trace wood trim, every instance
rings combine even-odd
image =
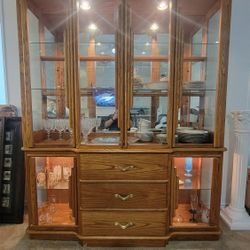
[[[174,99],[175,91],[175,87],[176,69],[176,65],[177,61],[176,57],[177,37],[176,39],[177,32],[176,28],[177,22],[177,16],[178,15],[174,14],[174,10],[176,10],[177,2],[176,0],[173,0],[172,3],[170,14],[170,31],[169,29],[170,35],[170,63],[169,78],[168,103],[167,128],[168,132],[167,145],[172,148],[173,142],[173,138],[172,138],[174,126],[173,125],[173,121],[175,118],[175,97]]]
[[[81,180],[80,178],[79,182],[82,183],[160,183],[164,184],[168,183],[168,180]]]
[[[183,63],[180,59],[180,54],[181,46],[180,48],[181,38],[181,24],[180,17],[176,15],[175,14],[176,17],[175,34],[176,39],[175,40],[175,60],[173,66],[174,64],[174,77],[173,81],[174,85],[174,95],[172,111],[173,112],[172,121],[170,121],[172,124],[172,128],[171,132],[172,138],[171,137],[172,142],[171,144],[174,148],[175,144],[175,131],[178,125],[178,115],[180,107],[180,97],[181,99],[180,92],[179,80],[180,78],[180,67],[183,67]]]
[[[37,203],[37,195],[36,178],[35,163],[35,159],[27,156],[27,153],[25,159],[26,159],[26,163],[27,179],[29,184],[28,188],[28,192],[29,214],[29,223],[32,224],[38,225],[38,215],[37,210],[38,212]]]
[[[218,66],[219,64],[217,75],[217,80],[216,111],[216,115],[215,119],[216,123],[215,125],[214,140],[214,147],[222,147],[224,144],[224,130],[225,124],[226,102],[227,86],[228,66],[229,54],[230,32],[231,8],[232,0],[221,0],[221,9],[220,30],[220,34],[219,41],[220,39],[219,50],[219,57]]]
[[[18,25],[19,47],[20,73],[21,87],[21,93],[22,119],[22,123],[23,143],[23,147],[33,147],[32,123],[33,125],[32,116],[32,110],[31,105],[32,101],[31,94],[30,66],[29,53],[28,36],[27,13],[27,0],[17,0],[17,13]]]
[[[209,222],[210,226],[219,226],[220,214],[220,202],[221,196],[222,176],[222,171],[223,157],[222,154],[220,158],[215,158],[213,162],[213,169],[212,182],[211,197],[210,216],[210,220]]]

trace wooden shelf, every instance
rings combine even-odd
[[[98,55],[94,56],[80,56],[80,61],[115,61],[115,56],[105,55]],[[162,62],[169,61],[169,56],[135,56],[134,59],[134,61],[153,61]],[[42,61],[64,61],[64,56],[41,56],[40,59]],[[184,62],[187,61],[185,62],[195,61],[193,62],[202,61],[206,61],[207,59],[207,57],[199,56],[191,56],[187,57],[184,57]]]
[[[51,220],[49,222],[45,220],[41,222],[39,222],[39,225],[75,225],[75,220],[73,216],[72,217],[72,212],[68,204],[62,203],[55,203],[51,204],[46,204],[38,209],[38,215],[40,218],[40,219],[44,217],[46,219],[49,215]],[[51,210],[51,205],[55,207],[53,209],[56,211],[53,213],[49,210]]]
[[[208,227],[208,223],[201,222],[201,219],[199,213],[196,217],[198,222],[190,222],[190,218],[192,217],[191,213],[189,212],[190,208],[190,205],[188,204],[178,204],[178,208],[175,211],[175,216],[173,219],[173,227],[189,227],[193,228],[202,227]]]

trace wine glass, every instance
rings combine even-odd
[[[70,140],[73,136],[73,130],[70,126],[69,121],[65,121],[65,131],[68,131],[70,138]]]
[[[188,177],[191,177],[192,176],[191,171],[192,173],[192,157],[189,157],[185,158],[185,174],[184,175]]]
[[[51,195],[48,197],[49,203],[49,210],[50,214],[54,214],[56,211],[56,195]]]
[[[195,193],[194,193],[190,195],[190,201],[191,209],[189,210],[192,215],[192,218],[189,220],[192,222],[197,222],[197,220],[195,218],[195,214],[197,214],[198,206],[198,195]]]
[[[96,119],[94,118],[83,118],[81,122],[81,125],[83,137],[84,143],[87,144],[88,140],[88,135],[91,131],[96,125]]]
[[[47,119],[46,118],[43,122],[43,126],[47,133],[47,140],[50,140],[51,139],[50,134],[51,136],[51,132],[53,129],[53,124],[51,120]]]
[[[56,128],[59,133],[59,140],[63,140],[62,135],[65,129],[65,125],[66,125],[65,119],[57,119],[56,122]]]

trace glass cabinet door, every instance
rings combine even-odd
[[[75,161],[74,157],[33,157],[32,160],[35,168],[36,182],[36,196],[37,218],[38,225],[53,225],[70,226],[75,225],[76,209],[76,205],[75,186],[76,176],[74,167]]]
[[[216,108],[216,101],[218,66],[218,51],[220,39],[219,35],[220,15],[219,5],[221,1],[217,0],[194,1],[191,6],[188,1],[182,0],[177,0],[177,7],[179,12],[177,24],[177,51],[177,60],[179,64],[176,71],[177,99],[176,121],[175,126],[176,129],[175,142],[183,144],[212,144],[215,126]]]
[[[65,43],[65,36],[67,24],[69,18],[68,13],[69,5],[69,1],[45,0],[46,1],[30,0],[28,3],[27,17],[30,70],[32,113],[33,141],[35,145],[68,144],[72,144],[72,130],[70,124],[70,116],[71,108],[69,102],[70,91],[69,82],[67,78],[64,55]]]
[[[213,171],[219,168],[216,162],[216,158],[204,157],[174,157],[173,161],[174,171],[174,176],[178,178],[176,178],[176,183],[174,193],[174,208],[172,221],[172,225],[176,227],[197,226],[208,225],[213,223],[209,215],[215,212],[210,210],[214,208],[213,203],[214,201],[213,196],[215,196],[214,191],[217,187],[212,187],[212,184],[215,185],[213,178]]]
[[[99,144],[116,145],[120,144],[120,125],[118,121],[118,108],[117,84],[121,84],[116,81],[116,40],[117,24],[116,20],[118,14],[117,10],[119,2],[118,0],[103,1],[101,0],[94,0],[92,1],[78,1],[79,43],[79,60],[80,70],[79,74],[80,96],[80,114],[81,136],[81,144],[97,145]]]
[[[170,32],[171,28],[171,15],[172,1],[156,1],[144,0],[140,1],[132,0],[128,0],[128,4],[131,9],[132,21],[131,27],[132,31],[133,51],[133,67],[132,92],[132,98],[130,110],[130,128],[128,134],[128,143],[140,145],[152,144],[167,144],[167,139],[168,115],[170,110],[169,103],[170,75],[170,51],[171,37]]]

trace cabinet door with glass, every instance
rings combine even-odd
[[[48,226],[71,227],[76,225],[77,218],[76,195],[76,158],[72,156],[35,156],[29,158],[29,175],[31,176],[31,180],[34,185],[31,185],[29,190],[29,196],[32,202],[32,207],[30,210],[30,216],[31,224],[42,226]],[[35,190],[30,189],[35,186]]]
[[[31,106],[31,114],[27,114],[31,117],[32,129],[32,142],[33,146],[39,146],[60,145],[69,146],[73,144],[72,135],[72,106],[70,102],[71,89],[70,84],[69,73],[67,69],[67,59],[65,55],[65,49],[69,46],[69,42],[66,37],[69,31],[68,24],[70,19],[70,15],[69,11],[70,7],[69,1],[47,0],[42,1],[36,0],[25,0],[27,3],[27,36],[28,40],[29,74],[31,97],[30,103],[27,104]]]
[[[169,129],[171,127],[172,117],[171,106],[173,81],[172,80],[172,68],[173,54],[172,45],[174,28],[173,17],[172,13],[173,7],[172,1],[154,1],[144,0],[140,1],[132,0],[128,0],[128,5],[131,11],[132,51],[132,70],[133,76],[130,89],[128,105],[130,114],[130,121],[128,133],[128,145],[144,146],[153,144],[164,146],[169,143],[171,139],[168,135]],[[132,136],[133,140],[130,139]]]
[[[219,215],[220,189],[221,168],[220,163],[220,157],[194,156],[179,156],[177,157],[173,157],[172,164],[173,177],[172,180],[172,226],[176,228],[187,227],[197,227],[211,226],[218,223]]]
[[[218,91],[225,91],[222,89],[218,89],[218,77],[220,69],[219,65],[220,27],[221,13],[220,6],[221,0],[216,0],[192,1],[192,6],[187,0],[178,0],[177,3],[178,16],[177,21],[177,43],[176,58],[178,66],[176,69],[176,100],[175,107],[176,111],[175,124],[175,133],[174,142],[178,145],[182,144],[184,146],[194,144],[212,145],[214,141],[214,134],[216,126],[216,120],[217,114],[216,105],[216,99]]]
[[[79,41],[78,39],[79,46],[78,50],[79,54],[79,85],[80,113],[79,117],[81,138],[80,145],[116,145],[121,144],[121,122],[119,118],[119,114],[120,110],[118,89],[121,84],[117,79],[117,59],[116,54],[117,42],[116,35],[118,31],[118,6],[120,1],[116,0],[103,1],[101,0],[95,0],[91,1],[77,1],[78,18],[79,34],[78,32]]]
[[[171,122],[170,102],[172,98],[172,77],[170,66],[172,58],[171,45],[174,41],[171,37],[171,32],[174,32],[171,12],[173,3],[170,1],[159,4],[153,1],[144,0],[139,2],[131,0],[122,1],[114,0],[105,1],[95,0],[90,2],[82,1],[78,2],[79,28],[79,52],[80,70],[79,74],[80,96],[80,116],[82,144],[94,145],[99,144],[119,145],[123,147],[130,145],[166,144],[172,139],[167,137],[168,126]]]

